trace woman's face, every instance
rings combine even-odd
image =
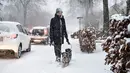
[[[61,11],[57,13],[58,16],[62,16],[62,12]]]

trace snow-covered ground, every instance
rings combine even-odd
[[[80,52],[78,41],[78,40],[71,39],[73,53],[72,60],[69,66],[65,68],[61,68],[61,67],[58,62],[57,64],[55,61],[55,58],[53,50],[53,47],[41,45],[33,45],[32,47],[32,51],[29,53],[24,53],[20,59],[4,59],[0,58],[0,73],[110,73],[109,68],[109,67],[104,65],[104,60],[105,54],[106,53],[102,52],[101,44],[97,44],[97,49],[94,53],[90,54],[88,54]],[[67,47],[71,47],[66,44],[62,46],[63,50]]]

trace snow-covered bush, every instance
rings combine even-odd
[[[126,73],[130,70],[128,70],[130,67],[130,42],[127,43],[125,37],[127,33],[128,29],[127,31],[127,27],[130,23],[130,16],[123,16],[120,14],[114,14],[116,15],[112,15],[110,20],[109,29],[109,36],[106,40],[105,43],[102,44],[103,49],[106,53],[107,51],[107,54],[105,60],[105,62],[106,60],[105,65],[108,64],[108,65],[110,64],[112,65],[111,70],[115,73]]]
[[[95,30],[93,27],[90,27],[82,30],[80,30],[79,39],[81,51],[84,52],[92,53],[96,48],[95,47],[95,41],[96,37]]]

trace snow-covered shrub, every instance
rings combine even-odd
[[[130,23],[130,16],[126,17],[127,16],[123,16],[120,14],[114,14],[116,15],[112,15],[109,26],[109,36],[106,40],[105,43],[102,44],[103,49],[107,54],[105,60],[105,62],[106,60],[105,65],[108,64],[108,65],[110,64],[112,65],[111,70],[115,73],[127,73],[129,71],[130,67],[130,42],[127,43],[125,39],[125,37],[127,33],[127,27]]]
[[[81,30],[80,29],[79,39],[81,51],[84,52],[92,53],[96,48],[95,47],[95,42],[96,36],[95,29],[92,27],[88,27],[88,28]]]

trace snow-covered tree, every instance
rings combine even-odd
[[[46,4],[45,0],[28,0],[30,1],[26,0],[1,0],[0,2],[2,5],[2,7],[0,13],[1,14],[0,17],[2,17],[3,21],[14,21],[19,22],[23,24],[24,24],[24,26],[28,26],[28,24],[34,25],[36,24],[40,25],[38,24],[43,24],[44,22],[43,20],[41,21],[38,20],[44,19],[44,15],[46,15],[46,13],[49,17],[50,16],[49,12],[48,14],[44,11],[44,8],[43,8]],[[37,14],[41,15],[43,17],[38,18]],[[35,22],[36,23],[32,24],[32,20],[33,18],[33,23],[35,19]],[[26,25],[25,24],[26,22]]]
[[[115,73],[128,73],[128,72],[130,68],[130,56],[129,58],[130,54],[130,42],[125,39],[125,37],[128,37],[129,36],[127,32],[129,30],[127,29],[129,24],[130,24],[130,20],[129,17],[122,16],[121,14],[116,14],[112,16],[110,22],[109,30],[108,33],[109,31],[109,36],[106,40],[102,45],[103,46],[103,50],[107,53],[105,60],[105,62],[106,60],[105,65],[110,65],[108,64],[112,65],[111,70],[112,71]]]

